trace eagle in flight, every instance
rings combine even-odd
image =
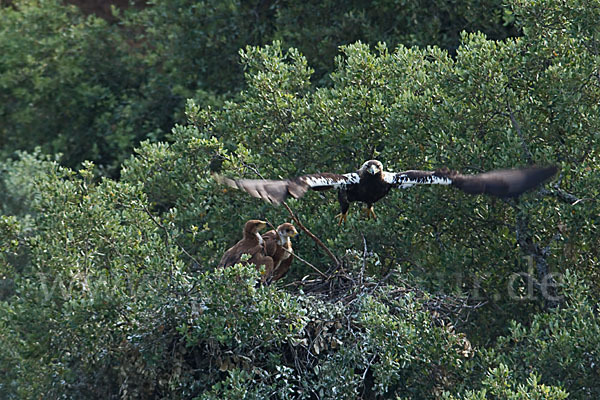
[[[374,203],[385,197],[392,188],[404,189],[415,185],[428,184],[450,185],[470,194],[486,194],[502,198],[515,197],[547,180],[557,172],[557,166],[532,167],[496,170],[478,174],[464,175],[446,168],[433,171],[411,170],[396,172],[384,171],[382,163],[376,160],[370,160],[363,163],[358,171],[344,174],[328,173],[320,173],[305,175],[294,178],[281,180],[232,179],[214,175],[217,182],[246,191],[251,195],[277,205],[285,201],[287,197],[301,198],[308,189],[319,191],[338,188],[338,200],[340,205],[339,224],[346,221],[350,203],[359,201],[366,204],[368,215],[376,218],[373,208]]]

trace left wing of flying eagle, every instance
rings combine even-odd
[[[446,168],[433,171],[424,171],[412,170],[396,173],[384,172],[384,181],[398,188],[407,188],[417,184],[434,184],[451,185],[469,194],[486,194],[498,197],[516,197],[542,183],[554,175],[559,169],[555,166],[545,166],[543,167],[531,167],[512,169],[504,169],[470,175],[464,175]]]
[[[294,178],[282,180],[240,179],[231,179],[214,174],[214,179],[218,182],[226,185],[230,187],[243,190],[255,197],[260,198],[268,202],[278,205],[285,201],[290,196],[297,199],[302,197],[309,189],[319,191],[337,188],[344,188],[358,183],[360,179],[357,173],[340,174],[330,173],[317,173],[315,174],[305,175]]]

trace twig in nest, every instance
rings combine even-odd
[[[324,278],[326,279],[329,277],[321,271],[316,267],[310,263],[294,253],[289,251],[286,249],[283,250],[289,253],[302,262],[310,267],[316,272]]]
[[[363,241],[364,246],[363,255],[363,261],[360,273],[359,280],[359,281],[362,286],[363,282],[364,274],[366,267],[368,249],[367,248],[367,243],[364,234],[361,233],[361,234]]]
[[[282,202],[283,206],[285,207],[292,218],[297,225],[301,229],[309,235],[317,245],[321,247],[334,262],[336,266],[340,266],[340,262],[324,243],[304,226],[289,207],[286,202]]]
[[[327,275],[325,274],[316,267],[293,252],[291,252],[283,247],[283,250],[287,252],[296,258],[303,263],[307,265],[315,271],[324,278],[327,279]],[[276,230],[275,226],[267,219],[265,218],[267,222],[272,228]]]

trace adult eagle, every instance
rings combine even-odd
[[[298,233],[295,227],[290,223],[285,223],[278,226],[276,230],[269,231],[262,235],[264,242],[265,254],[273,258],[273,268],[271,277],[266,278],[272,281],[276,281],[282,278],[288,271],[293,259],[293,254],[292,244],[290,238],[296,236]]]
[[[394,188],[405,188],[421,184],[431,184],[452,185],[469,194],[487,194],[498,197],[515,197],[547,180],[557,172],[557,166],[529,167],[517,169],[505,169],[470,175],[464,175],[446,168],[433,171],[410,170],[399,172],[390,172],[384,171],[382,163],[376,160],[370,160],[363,163],[358,171],[344,174],[326,173],[309,174],[290,179],[279,180],[230,179],[216,175],[215,180],[231,187],[241,189],[253,196],[275,204],[280,204],[289,196],[300,198],[310,189],[320,191],[334,188],[338,189],[338,196],[341,212],[338,216],[340,224],[345,221],[350,203],[358,201],[365,203],[369,215],[376,219],[372,206]]]
[[[243,238],[225,252],[220,261],[217,267],[227,267],[242,262],[241,258],[243,254],[248,254],[250,257],[248,261],[243,262],[244,264],[251,263],[258,267],[264,264],[265,268],[265,273],[263,277],[263,282],[271,275],[273,268],[273,261],[272,257],[265,255],[264,240],[259,232],[267,226],[266,222],[259,220],[250,220],[245,223],[243,231]]]

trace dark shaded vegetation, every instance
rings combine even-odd
[[[119,21],[119,12],[133,7],[137,9],[144,9],[147,5],[147,0],[69,0],[65,0],[64,3],[75,5],[86,15],[92,14],[102,18],[110,22],[115,22]],[[116,14],[113,10],[117,10]]]
[[[315,70],[315,82],[326,83],[339,45],[362,41],[373,45],[384,40],[391,46],[436,44],[447,49],[457,49],[460,31],[482,29],[495,38],[503,38],[515,33],[511,16],[497,1],[480,8],[465,0],[461,13],[452,12],[445,1],[436,2],[424,10],[418,1],[401,5],[393,1],[372,3],[346,2],[217,1],[197,2],[190,0],[135,2],[133,8],[119,9],[129,3],[125,1],[68,1],[78,7],[55,0],[29,0],[16,2],[2,11],[0,34],[0,79],[3,89],[0,95],[0,154],[4,157],[11,156],[17,150],[31,150],[40,145],[45,153],[63,153],[62,163],[73,168],[85,160],[93,160],[105,175],[116,176],[121,163],[142,139],[161,140],[174,124],[185,122],[183,111],[186,98],[193,98],[202,105],[218,105],[235,96],[244,85],[243,70],[238,53],[245,45],[264,45],[278,39],[304,53]]]
[[[425,8],[403,2],[376,2],[371,9],[357,3],[212,2],[156,1],[107,21],[54,1],[18,1],[0,11],[0,134],[3,156],[0,169],[0,391],[3,398],[339,399],[376,398],[496,399],[586,399],[599,397],[599,297],[600,99],[600,7],[593,1],[515,1],[493,13],[468,2]],[[296,259],[286,278],[270,286],[257,285],[260,272],[249,266],[214,269],[225,249],[237,241],[245,220],[258,217],[278,224],[290,219],[288,212],[217,184],[209,175],[216,167],[224,176],[280,178],[320,171],[351,171],[375,156],[390,170],[446,166],[469,173],[510,166],[556,164],[560,174],[545,186],[508,201],[466,195],[442,186],[396,191],[377,204],[378,220],[364,220],[355,206],[344,227],[335,226],[335,193],[313,193],[288,203],[295,214],[340,260],[339,266],[306,235],[295,240],[294,251],[324,275]],[[490,33],[457,33],[465,27]]]

